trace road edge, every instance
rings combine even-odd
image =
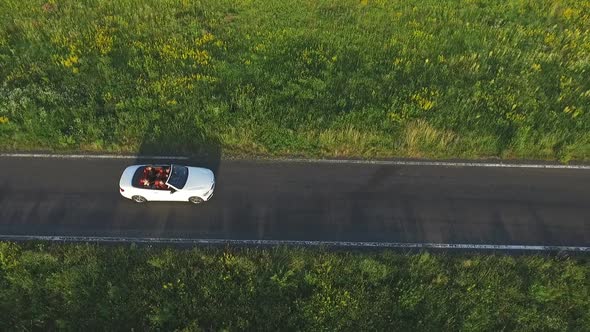
[[[345,241],[312,241],[290,240],[259,240],[215,239],[168,238],[148,237],[111,237],[89,236],[70,236],[56,235],[46,236],[24,235],[6,235],[0,234],[0,241],[22,242],[27,241],[39,241],[73,243],[82,243],[147,244],[190,245],[195,246],[218,245],[251,246],[280,246],[313,247],[358,248],[397,249],[431,249],[454,250],[495,251],[506,251],[567,252],[590,253],[590,247],[576,246],[554,246],[532,245],[508,245],[486,244],[462,244],[440,243],[413,243],[391,242],[367,242]]]
[[[227,158],[222,160],[233,161],[263,162],[270,163],[297,163],[320,164],[340,164],[344,165],[348,164],[367,165],[398,166],[428,166],[451,167],[473,167],[496,168],[515,168],[538,169],[559,169],[590,170],[590,165],[583,164],[529,163],[507,162],[465,161],[447,161],[425,160],[381,160],[359,159],[321,159],[299,158],[259,158],[247,159]],[[39,153],[0,153],[0,158],[45,158],[68,159],[125,159],[138,160],[142,159],[149,160],[189,160],[192,158],[185,156],[132,155],[96,154],[61,154]]]

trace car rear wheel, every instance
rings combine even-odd
[[[132,200],[137,203],[143,203],[147,201],[147,199],[146,198],[142,196],[136,195],[137,196],[132,196]]]
[[[189,202],[190,202],[194,204],[199,204],[203,202],[203,199],[199,197],[191,197],[189,198]]]

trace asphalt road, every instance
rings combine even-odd
[[[572,246],[590,246],[590,170],[578,170],[488,168],[424,166],[398,166],[269,162],[221,161],[217,170],[216,191],[211,201],[199,206],[183,203],[155,202],[139,205],[120,197],[117,182],[124,167],[137,162],[133,160],[77,160],[42,158],[0,158],[0,235],[38,235],[202,238],[207,239],[250,239],[354,241]]]

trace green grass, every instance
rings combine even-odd
[[[0,241],[0,330],[107,330],[222,331],[245,330],[268,331],[288,330],[317,331],[590,331],[590,263],[586,257],[570,258],[546,256],[514,256],[498,255],[373,252],[345,252],[281,247],[262,249],[197,248],[180,250],[162,248],[79,245],[31,244],[21,245]]]
[[[108,1],[86,0],[5,0],[0,3],[0,150],[33,149],[108,151],[135,151],[150,147],[187,153],[215,143],[226,155],[289,155],[367,157],[485,157],[590,160],[590,0],[201,0],[130,0]]]

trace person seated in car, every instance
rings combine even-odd
[[[155,188],[160,189],[167,189],[167,186],[164,181],[160,180],[156,180],[154,184]]]
[[[141,186],[146,187],[150,187],[150,181],[146,178],[141,178],[140,181],[139,180]]]
[[[167,178],[164,168],[160,167],[159,167],[155,169],[156,173],[156,177],[160,179],[164,179]]]

